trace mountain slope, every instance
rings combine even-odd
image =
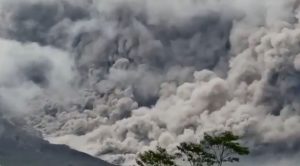
[[[112,165],[101,160],[80,152],[73,150],[66,146],[62,145],[53,145],[30,133],[22,129],[20,129],[11,123],[5,120],[0,120],[0,165],[3,166],[112,166]]]

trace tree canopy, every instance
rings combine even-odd
[[[217,134],[211,135],[207,133],[204,134],[204,138],[199,143],[185,142],[180,143],[177,147],[177,152],[174,154],[169,154],[166,149],[162,148],[158,146],[155,151],[150,150],[139,154],[137,160],[137,164],[141,166],[180,166],[176,162],[180,160],[186,163],[189,163],[190,166],[221,166],[227,162],[239,162],[239,156],[245,155],[249,155],[249,149],[238,142],[240,137],[233,134],[232,132],[227,131]]]
[[[174,161],[173,161],[175,158],[176,157],[167,153],[166,149],[162,148],[158,146],[156,150],[157,151],[154,151],[150,150],[138,155],[138,159],[136,161],[138,165],[143,166],[174,166],[176,165]]]

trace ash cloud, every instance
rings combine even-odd
[[[299,83],[300,79],[299,70],[300,35],[299,24],[299,2],[295,0],[264,0],[260,1],[240,0],[215,1],[171,0],[158,1],[148,0],[92,0],[88,1],[54,0],[7,1],[3,0],[0,3],[0,19],[3,23],[0,27],[1,45],[2,49],[0,59],[3,69],[0,73],[1,101],[6,104],[6,112],[24,112],[28,115],[27,120],[30,125],[43,133],[47,139],[54,143],[62,143],[96,156],[101,157],[119,164],[129,165],[137,152],[159,144],[171,151],[180,141],[195,141],[203,136],[203,132],[211,132],[221,130],[231,130],[243,137],[243,141],[252,148],[253,156],[270,152],[283,156],[299,153]]]

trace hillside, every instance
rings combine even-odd
[[[38,137],[33,134],[28,133],[24,130],[17,127],[11,123],[5,120],[0,120],[0,164],[4,166],[113,166],[99,159],[95,158],[83,153],[73,150],[66,146],[62,145],[52,145]]]

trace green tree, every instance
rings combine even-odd
[[[158,146],[157,147],[156,151],[154,151],[150,150],[145,152],[138,155],[138,159],[136,161],[139,166],[176,166],[174,160],[176,157],[167,153],[166,149],[162,148]]]
[[[205,133],[203,140],[198,143],[188,143],[184,142],[177,146],[178,152],[174,155],[168,154],[166,150],[158,146],[155,151],[150,150],[145,152],[138,155],[137,164],[141,166],[176,166],[175,161],[179,161],[176,159],[181,159],[187,162],[192,166],[214,166],[212,165],[222,166],[226,162],[239,162],[239,156],[249,154],[249,149],[241,145],[238,141],[240,138],[236,136],[231,132],[226,131],[220,134],[214,135],[210,135]]]
[[[234,135],[232,132],[227,131],[215,136],[213,136],[206,133],[203,140],[200,143],[204,148],[206,152],[214,156],[214,163],[218,166],[222,166],[223,163],[228,162],[239,162],[239,157],[237,156],[243,155],[247,155],[249,154],[249,150],[248,148],[241,145],[238,141],[240,139],[239,136]]]
[[[201,144],[191,143],[184,143],[186,142],[182,143],[176,148],[180,151],[175,155],[179,157],[184,161],[187,161],[190,165],[191,166],[202,166],[206,165],[209,166],[213,165],[214,160],[214,156],[206,152],[202,145]]]

